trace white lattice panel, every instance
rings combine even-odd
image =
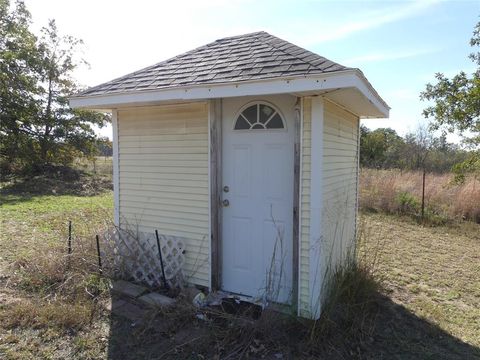
[[[104,268],[114,273],[123,277],[130,278],[137,282],[147,284],[153,287],[157,287],[162,285],[162,273],[157,243],[155,234],[151,234],[139,232],[137,233],[115,229],[104,236],[101,247],[104,260]],[[183,238],[159,234],[160,246],[161,248],[166,279],[170,286],[175,287],[179,287],[183,286],[183,268],[185,261],[184,253],[185,249],[185,242]]]

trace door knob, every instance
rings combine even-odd
[[[222,204],[224,207],[228,207],[229,205],[229,200],[226,199],[222,201]]]
[[[229,187],[228,186],[224,186],[223,189],[224,192],[227,193],[229,192]]]

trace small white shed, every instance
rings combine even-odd
[[[255,300],[266,299],[291,306],[300,316],[318,318],[321,309],[324,280],[327,269],[341,265],[354,244],[357,215],[359,141],[359,118],[388,118],[389,108],[360,70],[343,66],[264,32],[258,32],[219,40],[136,72],[89,89],[71,98],[71,107],[112,111],[113,124],[115,222],[120,228],[134,223],[140,232],[151,233],[157,228],[163,235],[182,237],[186,250],[183,270],[192,284],[227,292]]]

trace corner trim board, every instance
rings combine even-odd
[[[112,128],[113,150],[113,160],[112,158],[113,166],[113,180],[114,202],[114,225],[119,228],[120,224],[120,206],[119,199],[120,201],[119,192],[119,146],[118,123],[118,112],[115,108],[112,112]]]
[[[295,133],[294,146],[294,177],[293,200],[293,229],[292,264],[293,268],[292,273],[292,302],[293,310],[298,313],[299,309],[299,295],[300,291],[299,286],[300,280],[299,282],[300,247],[299,249],[300,241],[300,224],[299,220],[300,216],[300,186],[301,140],[302,118],[302,98],[297,98],[294,110],[294,129]]]
[[[322,287],[321,261],[322,225],[323,187],[322,171],[323,173],[323,137],[324,115],[324,99],[319,96],[311,98],[311,177],[310,206],[310,233],[309,256],[310,260],[309,275],[309,289],[311,316],[314,320],[319,318],[321,309]]]

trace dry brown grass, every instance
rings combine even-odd
[[[409,213],[413,215],[418,214],[420,208],[422,189],[422,172],[387,170],[362,169],[360,175],[360,208],[367,210],[381,211],[389,213]],[[469,220],[480,223],[480,181],[472,176],[466,179],[463,184],[454,184],[452,174],[426,174],[425,199],[428,217],[446,220]]]
[[[91,323],[94,313],[94,307],[90,302],[69,304],[57,301],[46,303],[33,302],[28,300],[21,300],[21,301],[5,305],[0,314],[0,320],[2,327],[7,329],[20,327],[36,329],[41,328],[55,328],[72,331],[79,330]]]

